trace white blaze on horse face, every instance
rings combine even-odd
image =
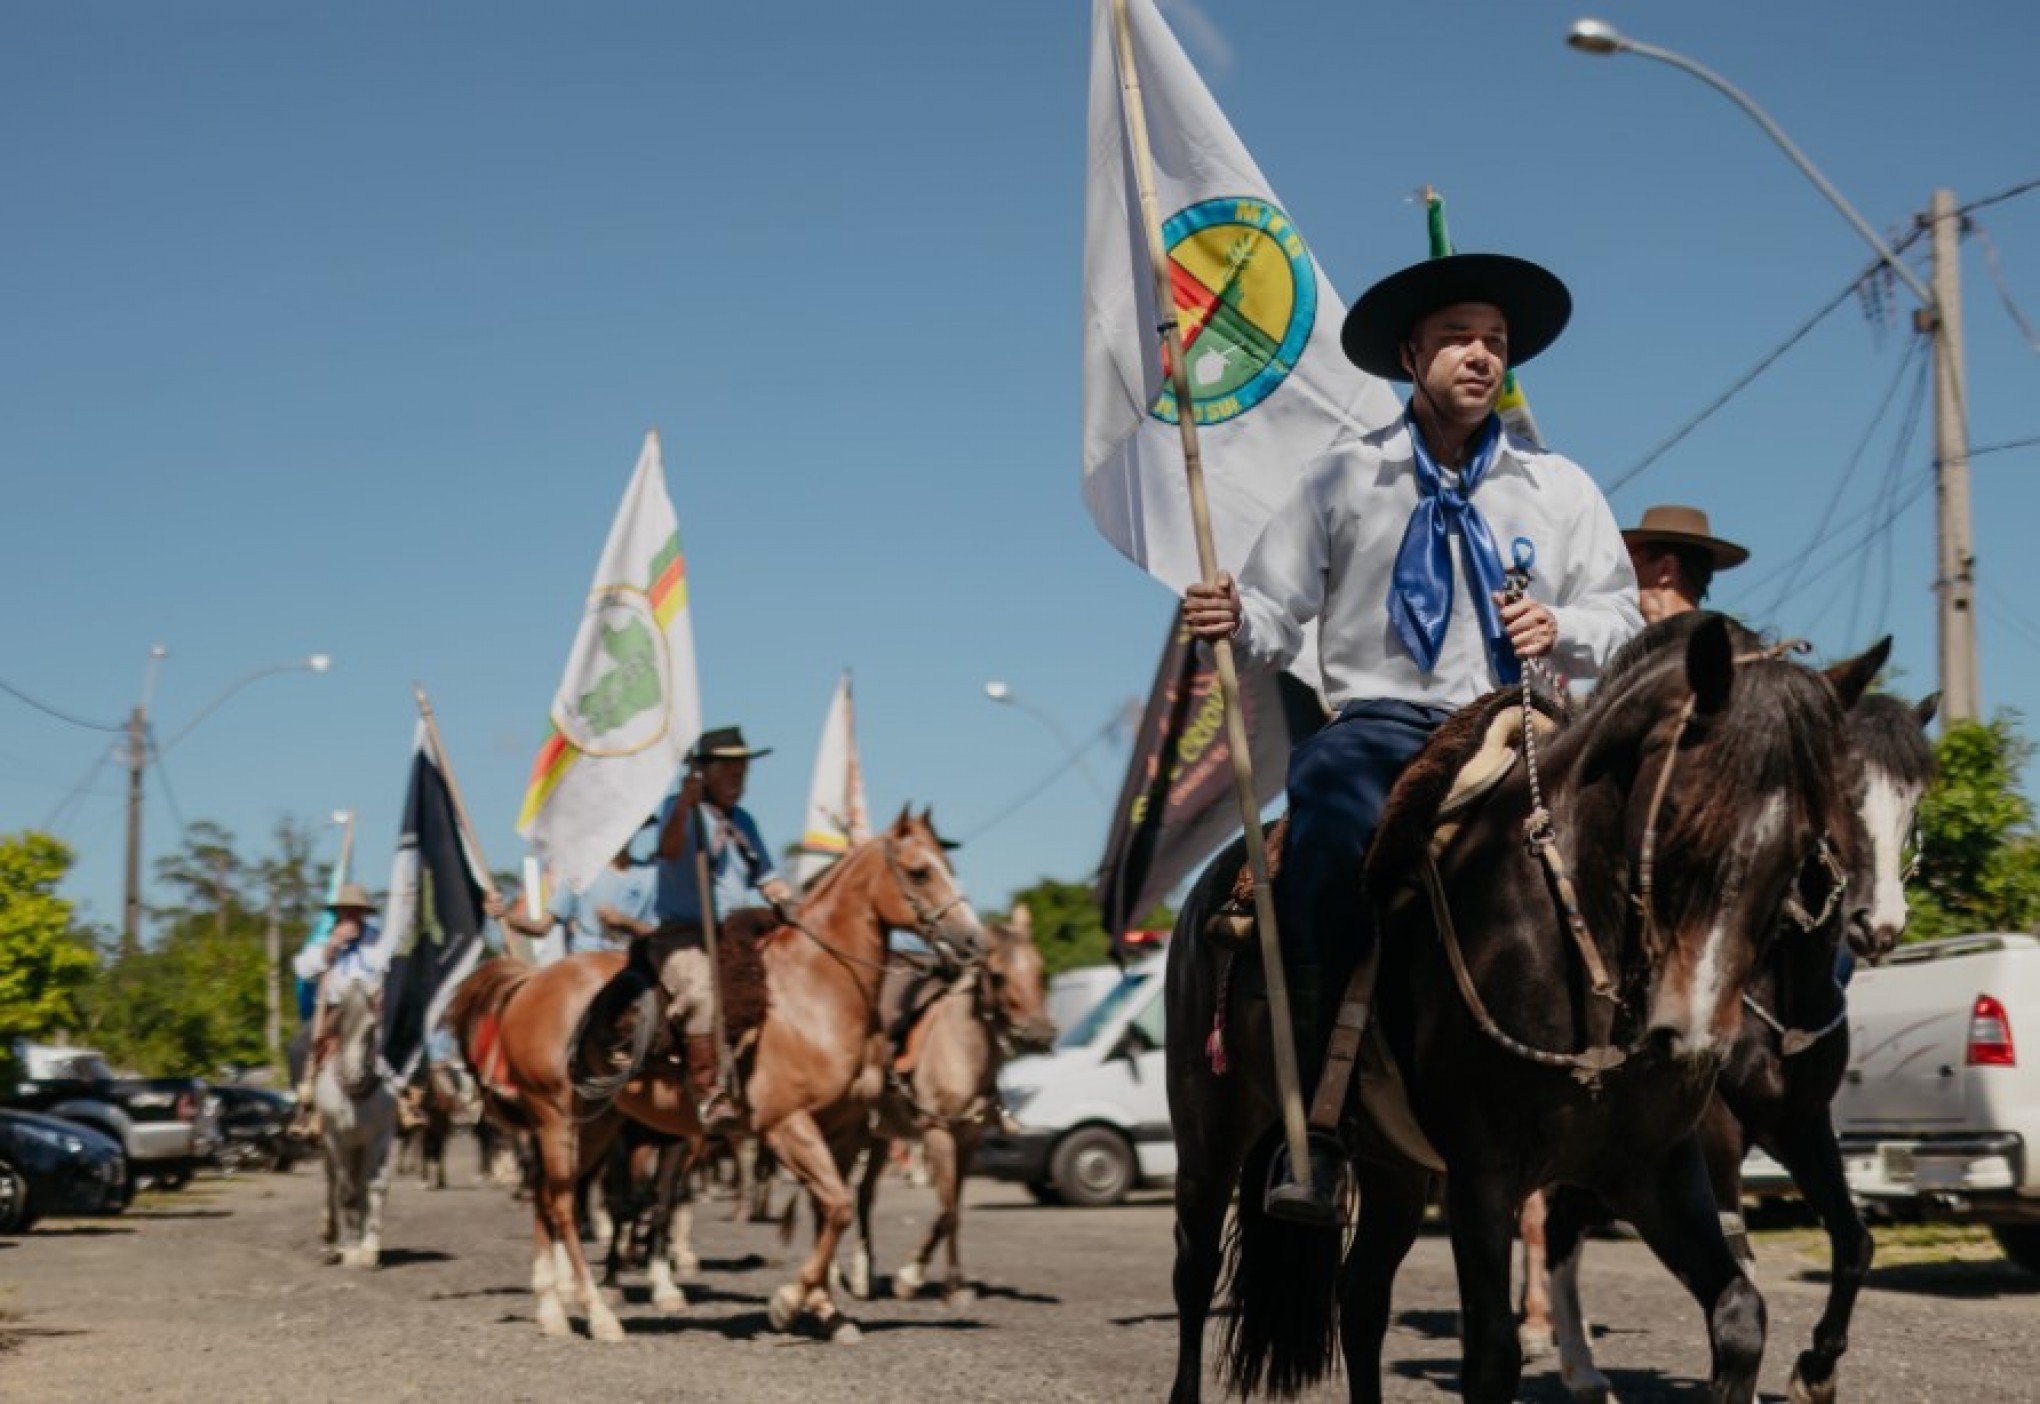
[[[1681,1057],[1699,1057],[1715,1051],[1726,1043],[1737,1022],[1724,1011],[1724,996],[1728,982],[1728,934],[1737,913],[1732,910],[1717,910],[1693,963],[1684,990],[1680,990],[1674,977],[1661,982],[1653,1007],[1651,1027],[1671,1032],[1674,1052]],[[1742,867],[1779,837],[1788,812],[1784,796],[1773,794],[1760,808],[1731,856],[1731,863]]]
[[[1896,939],[1909,920],[1904,881],[1904,848],[1922,792],[1918,787],[1901,785],[1890,776],[1873,768],[1869,772],[1860,816],[1871,841],[1874,864],[1874,880],[1869,922],[1880,946]]]

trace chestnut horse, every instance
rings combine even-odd
[[[865,1161],[858,1189],[857,1214],[859,1237],[848,1276],[852,1293],[868,1299],[872,1289],[871,1208],[894,1141],[918,1137],[924,1148],[929,1175],[941,1207],[914,1258],[893,1277],[894,1295],[909,1299],[919,1293],[937,1245],[948,1244],[944,1297],[950,1306],[966,1304],[970,1296],[959,1261],[959,1237],[963,1181],[985,1126],[1000,1116],[995,1079],[1009,1055],[1048,1051],[1057,1033],[1048,1015],[1043,961],[1033,942],[1031,917],[1022,905],[1006,923],[991,923],[984,958],[960,972],[916,1018],[895,1076],[889,1078],[865,1142]]]
[[[914,929],[933,944],[975,958],[984,938],[928,814],[904,810],[886,832],[856,845],[805,895],[796,924],[777,928],[761,944],[769,1007],[756,1037],[738,1060],[743,1105],[750,1128],[807,1190],[819,1223],[817,1246],[796,1277],[772,1296],[769,1314],[775,1329],[787,1329],[805,1311],[838,1340],[856,1339],[856,1328],[839,1314],[826,1285],[826,1269],[852,1216],[851,1198],[828,1144],[869,1111],[856,1085],[878,1026],[876,994],[891,930]],[[607,1106],[589,1107],[575,1096],[572,1070],[576,1036],[597,993],[625,963],[620,951],[572,956],[539,969],[498,961],[481,966],[456,993],[446,1016],[497,1117],[531,1129],[540,1153],[540,1183],[534,1197],[535,1236],[533,1278],[541,1330],[559,1336],[570,1331],[557,1291],[563,1277],[579,1295],[594,1339],[620,1340],[622,1329],[598,1291],[574,1229],[575,1182],[599,1163],[623,1117],[699,1145],[703,1129],[679,1068],[660,1060],[647,1065]],[[663,1286],[664,1259],[654,1259],[655,1297]]]

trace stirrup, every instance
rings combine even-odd
[[[1313,1129],[1307,1134],[1308,1180],[1298,1180],[1291,1166],[1287,1144],[1280,1145],[1272,1158],[1264,1198],[1264,1211],[1272,1218],[1307,1227],[1333,1229],[1343,1225],[1338,1202],[1348,1171],[1344,1146],[1330,1133]]]

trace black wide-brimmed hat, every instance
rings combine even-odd
[[[1525,364],[1556,341],[1571,317],[1571,295],[1557,275],[1527,260],[1501,254],[1469,253],[1430,259],[1405,268],[1379,281],[1356,301],[1345,318],[1340,341],[1348,358],[1365,371],[1392,382],[1412,379],[1401,360],[1401,350],[1418,320],[1444,307],[1467,302],[1489,303],[1500,309],[1508,325],[1508,363],[1511,368]]]
[[[745,760],[771,754],[771,748],[752,748],[748,746],[739,727],[724,727],[703,732],[688,755],[689,762],[696,763],[719,760]]]

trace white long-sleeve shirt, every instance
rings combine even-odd
[[[1244,616],[1235,643],[1257,662],[1281,668],[1293,661],[1303,644],[1306,624],[1318,620],[1318,652],[1327,699],[1335,709],[1354,699],[1395,699],[1442,707],[1461,707],[1496,686],[1471,592],[1456,532],[1452,544],[1454,587],[1452,612],[1435,671],[1426,673],[1408,652],[1389,618],[1387,603],[1396,557],[1419,496],[1407,419],[1341,445],[1313,462],[1268,522],[1239,576]],[[1589,680],[1642,625],[1634,573],[1613,514],[1597,486],[1577,464],[1505,434],[1493,465],[1473,496],[1507,565],[1515,537],[1528,538],[1535,551],[1529,595],[1551,608],[1559,634],[1551,660],[1570,681]]]

